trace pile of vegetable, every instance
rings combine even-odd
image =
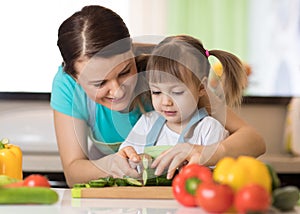
[[[73,189],[74,191],[78,188],[95,188],[119,186],[134,186],[138,187],[149,186],[172,186],[173,195],[180,204],[190,207],[200,207],[204,210],[211,213],[232,213],[236,212],[241,213],[265,213],[269,208],[276,209],[280,212],[293,210],[295,205],[300,202],[299,197],[299,189],[295,186],[282,186],[279,178],[272,166],[252,157],[246,156],[241,156],[236,159],[229,157],[225,157],[219,161],[213,170],[211,168],[197,164],[190,164],[182,167],[180,171],[176,173],[172,180],[166,179],[166,174],[159,176],[154,175],[155,169],[150,168],[149,159],[142,159],[142,178],[138,179],[128,177],[120,178],[107,177],[89,181],[88,183],[75,184]]]
[[[265,212],[271,207],[280,211],[286,211],[293,210],[299,199],[299,189],[295,186],[282,186],[276,173],[272,167],[252,157],[245,156],[241,156],[236,159],[228,157],[221,159],[213,170],[207,167],[197,164],[192,164],[184,166],[179,173],[173,180],[172,187],[174,196],[178,202],[185,206],[189,206],[193,207],[198,206],[208,212],[216,213],[239,212],[237,213]]]
[[[5,139],[0,140],[0,204],[52,204],[58,201],[58,193],[50,188],[50,184],[48,180],[45,176],[38,174],[34,174],[27,176],[23,181],[22,164],[22,151],[18,146],[11,144],[7,138],[3,138]]]
[[[153,160],[153,157],[148,155],[143,154],[142,156],[141,154],[141,162],[139,166],[140,168],[141,174],[141,178],[133,178],[126,176],[122,178],[118,178],[108,177],[100,178],[93,180],[91,180],[86,183],[79,183],[74,185],[73,188],[89,188],[91,187],[96,188],[103,187],[124,186],[134,186],[138,187],[147,186],[170,186],[172,185],[172,181],[171,179],[167,179],[167,174],[165,173],[161,174],[163,175],[157,176],[155,174],[155,169],[150,167],[151,164]]]
[[[6,175],[12,178],[18,179],[22,179],[23,178],[22,169],[22,152],[20,148],[18,146],[11,144],[7,138],[3,138],[0,142],[0,175]]]
[[[24,180],[20,180],[4,175],[0,175],[0,204],[52,204],[57,202],[59,198],[58,193],[54,190],[49,187],[51,187],[49,181],[45,176],[38,174],[32,174],[28,176]]]

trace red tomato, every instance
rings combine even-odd
[[[211,181],[213,180],[212,172],[209,168],[202,165],[196,164],[188,164],[182,168],[180,172],[181,176],[185,177],[186,178],[190,178],[195,177],[201,180],[202,182]]]
[[[194,206],[198,205],[196,204],[194,196],[188,193],[185,188],[185,183],[186,179],[178,174],[179,175],[176,175],[172,182],[172,186],[173,194],[176,200],[181,204],[185,206]]]
[[[236,194],[234,204],[237,211],[241,213],[246,213],[251,211],[256,212],[264,212],[269,208],[271,201],[271,197],[267,190],[263,187],[261,185],[255,184],[250,184],[241,188]]]
[[[233,204],[234,198],[234,192],[232,188],[228,185],[224,184],[219,184],[211,182],[207,183],[201,183],[198,187],[197,191],[196,192],[196,201],[197,205],[204,209],[204,210],[208,212],[219,213],[223,213],[229,210]]]
[[[191,164],[183,167],[179,173],[173,180],[172,185],[173,194],[175,198],[180,203],[185,206],[197,206],[195,199],[195,193],[197,188],[200,183],[205,182],[211,182],[212,180],[212,174],[211,170],[207,167],[197,164]]]
[[[45,176],[38,174],[33,174],[28,176],[24,179],[23,184],[24,186],[37,187],[37,186],[42,187],[50,187],[50,184],[48,180]]]

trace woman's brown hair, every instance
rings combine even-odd
[[[76,12],[61,24],[58,31],[58,39],[57,44],[62,55],[64,71],[72,76],[76,78],[77,74],[74,68],[74,64],[78,58],[84,56],[90,58],[96,55],[103,57],[109,57],[114,55],[123,53],[131,49],[132,45],[128,29],[120,16],[111,10],[101,6],[92,5],[83,7],[80,11]],[[112,45],[121,40],[122,42],[117,45]]]

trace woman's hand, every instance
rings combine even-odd
[[[131,166],[128,158],[126,158],[118,153],[114,154],[108,155],[100,159],[92,161],[95,166],[102,171],[106,172],[109,176],[117,177],[122,178],[123,176],[127,176],[135,178],[139,177],[139,173],[133,168]]]

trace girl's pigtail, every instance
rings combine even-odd
[[[223,73],[224,77],[222,77],[224,81],[223,84],[226,101],[228,106],[238,106],[241,104],[243,95],[243,90],[245,89],[247,80],[247,76],[246,72],[242,63],[238,57],[228,52],[220,50],[210,50],[208,55],[212,55],[214,56],[219,60],[222,65],[223,69]]]

